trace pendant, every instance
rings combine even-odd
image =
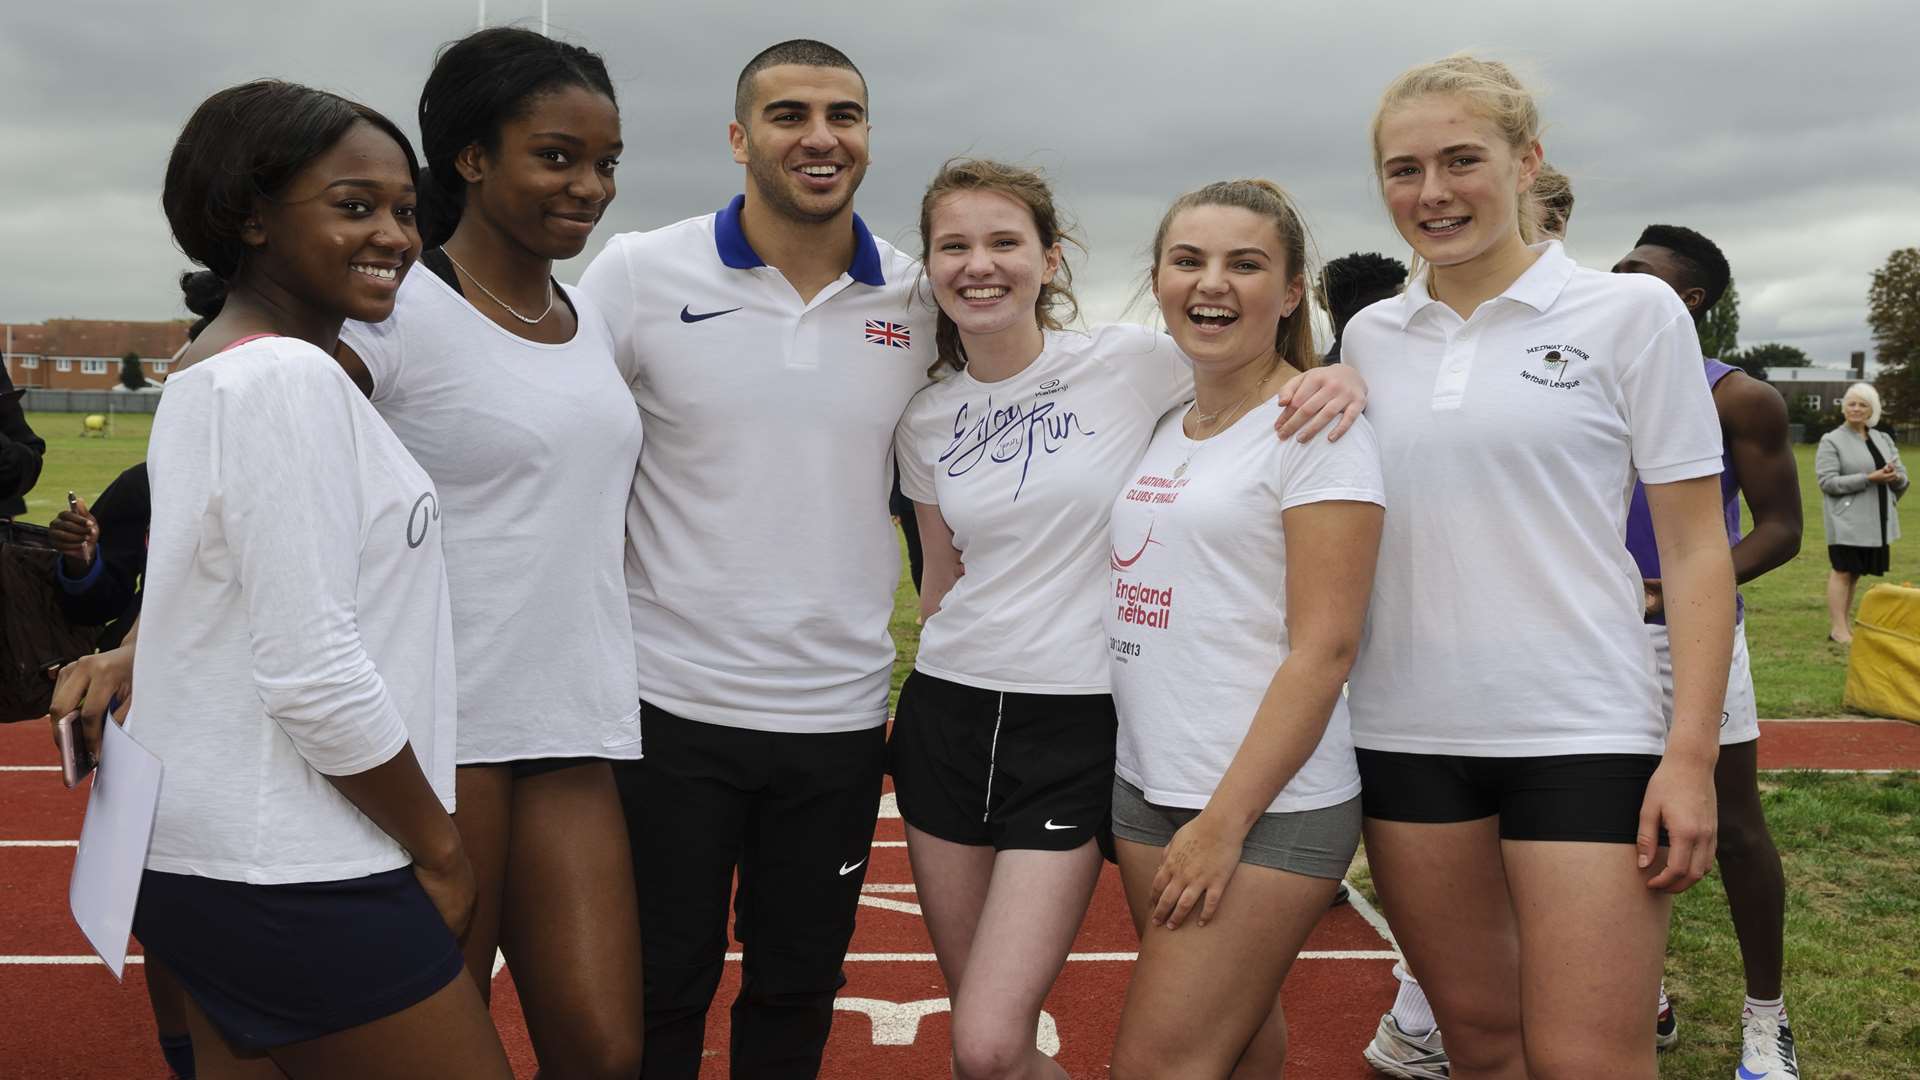
[[[1183,478],[1187,471],[1188,467],[1188,462],[1184,461],[1177,466],[1172,475],[1174,479],[1178,479]]]

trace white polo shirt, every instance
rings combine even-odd
[[[805,303],[779,270],[765,265],[741,233],[738,197],[724,210],[647,232],[616,235],[587,269],[580,286],[607,315],[621,369],[631,372],[647,435],[627,520],[627,574],[641,698],[686,719],[741,728],[797,732],[856,730],[884,724],[894,647],[888,633],[900,555],[888,508],[893,432],[907,401],[924,385],[933,356],[934,311],[913,297],[917,264],[854,221],[857,251],[848,272]]]
[[[1108,517],[1114,495],[1130,477],[1162,414],[1192,397],[1192,366],[1168,334],[1138,325],[1112,324],[1088,332],[1048,331],[1042,353],[1018,375],[985,384],[963,369],[918,393],[903,416],[895,442],[903,493],[916,502],[938,506],[967,568],[923,627],[915,669],[938,678],[991,690],[1051,694],[1106,694],[1110,683],[1101,625],[1108,566]]]
[[[1651,649],[1643,627],[1640,576],[1623,539],[1633,481],[1657,484],[1716,474],[1722,469],[1719,428],[1692,319],[1669,287],[1647,275],[1616,275],[1580,268],[1552,241],[1534,246],[1540,257],[1507,290],[1464,319],[1430,296],[1424,272],[1400,296],[1365,308],[1347,327],[1342,355],[1369,383],[1369,413],[1382,453],[1387,512],[1366,639],[1349,680],[1355,746],[1387,751],[1497,757],[1594,753],[1662,754],[1666,735]]]

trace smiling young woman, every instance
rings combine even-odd
[[[1419,262],[1402,296],[1364,309],[1347,327],[1342,358],[1367,376],[1386,482],[1386,522],[1364,649],[1351,674],[1352,727],[1363,784],[1368,858],[1396,936],[1431,998],[1456,1076],[1654,1076],[1654,1009],[1671,900],[1712,864],[1715,830],[1712,774],[1735,615],[1731,568],[1719,503],[1720,437],[1691,318],[1670,289],[1649,277],[1586,271],[1538,234],[1539,110],[1504,64],[1458,56],[1412,69],[1388,86],[1371,131],[1387,211]],[[1675,716],[1668,734],[1644,630],[1639,575],[1623,543],[1627,492],[1636,476],[1646,484],[1664,570],[1675,676]]]
[[[1359,788],[1340,689],[1358,643],[1380,528],[1381,473],[1370,427],[1363,418],[1339,443],[1274,439],[1280,409],[1270,392],[1282,378],[1317,366],[1306,297],[1308,240],[1305,225],[1288,196],[1268,181],[1214,183],[1176,200],[1154,236],[1151,286],[1165,321],[1194,372],[1194,401],[1162,417],[1128,483],[1111,505],[1111,580],[1104,622],[1120,733],[1111,808],[1120,870],[1142,945],[1120,1022],[1112,1069],[1115,1078],[1277,1076],[1285,1065],[1287,1032],[1278,994],[1296,954],[1334,895],[1359,841]]]
[[[155,497],[134,677],[140,691],[126,724],[167,766],[134,929],[145,947],[185,987],[194,1050],[202,1076],[510,1076],[485,1006],[462,970],[458,941],[474,910],[473,870],[447,811],[453,802],[452,644],[438,524],[409,517],[434,487],[331,357],[343,319],[383,320],[420,246],[413,219],[417,165],[404,136],[382,115],[328,93],[266,80],[217,92],[187,121],[168,164],[163,205],[180,248],[226,285],[225,303],[188,352],[155,419],[148,457]]]
[[[638,688],[623,569],[628,494],[642,439],[642,423],[604,318],[589,297],[553,281],[552,263],[579,253],[611,200],[622,133],[613,89],[599,56],[521,28],[493,28],[469,36],[443,49],[420,97],[420,124],[427,161],[423,268],[401,287],[394,316],[385,322],[353,322],[343,328],[341,356],[388,424],[434,479],[444,517],[460,717],[457,748],[458,826],[475,868],[479,902],[465,945],[468,972],[487,997],[498,948],[512,968],[534,1049],[549,1076],[630,1077],[640,1069],[643,1036],[640,934],[626,827],[610,762],[640,757]]]

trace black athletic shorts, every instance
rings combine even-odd
[[[1633,843],[1637,840],[1639,817],[1649,780],[1661,760],[1657,755],[1589,754],[1503,758],[1355,750],[1362,781],[1363,812],[1367,818],[1414,823],[1456,823],[1498,816],[1500,837],[1505,840],[1566,841]]]
[[[1005,692],[971,687],[914,671],[903,687],[888,746],[888,761],[902,818],[915,828],[953,843],[1008,849],[1067,851],[1105,836],[1108,830],[1118,722],[1111,695],[1057,695]]]

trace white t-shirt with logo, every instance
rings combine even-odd
[[[558,757],[636,758],[641,755],[638,692],[624,577],[625,517],[642,440],[641,420],[603,318],[588,297],[568,289],[579,319],[576,333],[566,344],[531,343],[489,320],[424,266],[403,281],[393,317],[379,324],[347,323],[340,334],[373,375],[373,404],[435,482],[444,512],[444,536],[459,672],[459,765]]]
[[[1093,695],[1109,692],[1108,666],[1100,630],[1107,569],[1108,510],[1167,408],[1192,396],[1191,367],[1170,336],[1142,326],[1120,324],[1097,327],[1092,333],[1047,332],[1043,351],[1022,373],[986,384],[962,370],[919,392],[908,407],[895,438],[903,493],[916,502],[938,505],[967,569],[924,624],[915,666],[923,673],[971,686],[1010,692]]]
[[[1288,655],[1284,510],[1321,501],[1384,502],[1381,468],[1373,431],[1364,418],[1337,442],[1275,439],[1279,406],[1269,398],[1218,435],[1197,443],[1182,432],[1183,407],[1168,413],[1111,512],[1111,566],[1104,619],[1119,726],[1117,773],[1155,804],[1203,809],[1230,765],[1278,668]],[[1338,698],[1315,751],[1267,808],[1270,814],[1337,806],[1360,791],[1346,702]]]
[[[641,698],[688,720],[746,729],[799,733],[860,730],[884,725],[895,649],[888,632],[901,556],[888,505],[892,436],[907,401],[927,382],[935,326],[932,308],[914,298],[916,262],[855,224],[856,256],[849,271],[805,302],[779,270],[761,263],[740,232],[738,201],[729,209],[647,232],[615,235],[582,276],[581,289],[606,312],[621,365],[631,371],[647,434],[627,523],[627,576]]]
[[[454,649],[435,492],[430,480],[334,360],[307,342],[278,337],[250,341],[170,377],[147,447],[153,506],[129,732],[162,759],[165,768],[147,868],[256,884],[339,880],[406,866],[410,855],[335,789],[325,776],[354,775],[385,763],[408,744],[447,810],[454,809]]]
[[[1633,481],[1658,485],[1720,472],[1721,436],[1692,319],[1669,287],[1654,277],[1583,270],[1550,241],[1534,247],[1540,257],[1507,290],[1464,319],[1431,297],[1423,273],[1399,297],[1367,307],[1346,328],[1342,358],[1365,378],[1387,484],[1387,510],[1367,634],[1349,682],[1355,744],[1376,750],[1489,757],[1664,752],[1665,732],[1651,646],[1643,628],[1641,578],[1623,538]]]

